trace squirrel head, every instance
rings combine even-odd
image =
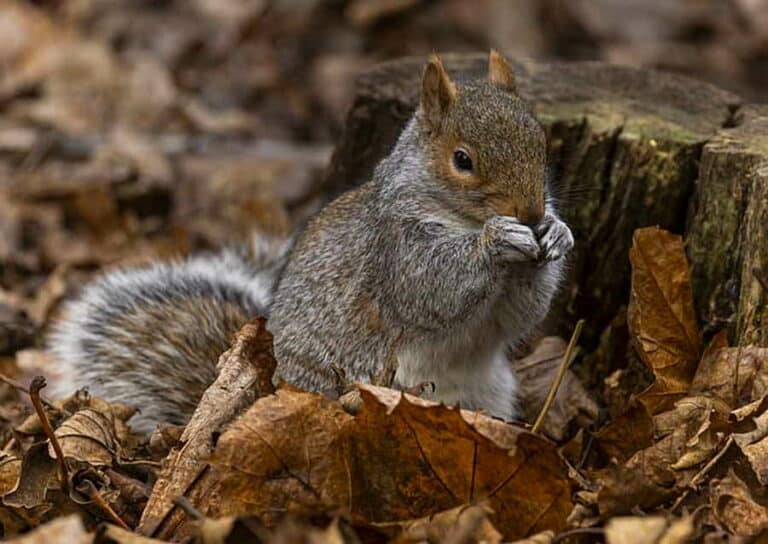
[[[451,80],[438,56],[433,55],[424,70],[420,103],[417,118],[432,170],[439,182],[447,185],[458,196],[455,200],[461,214],[482,222],[495,215],[512,216],[527,224],[537,224],[543,216],[546,161],[546,139],[543,127],[535,117],[530,106],[515,93],[514,75],[506,60],[494,50],[490,51],[487,79],[458,86]]]

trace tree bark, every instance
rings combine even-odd
[[[704,147],[699,176],[688,229],[688,252],[691,262],[693,287],[698,313],[710,329],[728,328],[734,341],[740,345],[768,345],[768,105],[750,105],[742,108],[736,118],[737,126],[721,130]]]
[[[655,224],[681,234],[685,231],[687,209],[696,186],[702,149],[708,141],[723,138],[721,128],[733,124],[740,101],[737,96],[708,84],[674,75],[595,62],[559,63],[517,62],[513,64],[519,93],[532,103],[549,136],[549,155],[554,171],[555,194],[561,198],[560,210],[576,235],[577,244],[571,259],[569,281],[553,309],[547,331],[568,335],[579,316],[588,322],[583,338],[589,346],[595,346],[600,333],[627,300],[630,272],[628,254],[634,229]],[[411,58],[381,64],[359,77],[355,101],[349,113],[345,132],[333,156],[323,189],[332,196],[369,179],[374,166],[388,151],[417,104],[424,58]],[[487,58],[485,54],[443,55],[448,72],[458,81],[486,77]],[[744,227],[743,259],[764,256],[750,254],[755,233]],[[751,217],[756,221],[765,214],[764,204],[752,203]],[[701,206],[691,222],[692,230],[700,229],[701,217],[707,208]],[[704,254],[692,252],[697,270],[708,277],[709,273],[700,266]],[[712,283],[698,283],[700,297],[708,298]],[[711,180],[713,194],[718,191],[719,178]],[[745,295],[744,311],[751,302],[753,295]],[[753,325],[738,325],[738,330],[752,330]],[[735,338],[747,339],[741,331]],[[719,274],[717,284],[724,283]]]

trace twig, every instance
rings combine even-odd
[[[30,391],[25,387],[18,382],[0,372],[0,381],[25,394],[30,396]],[[59,411],[59,408],[58,408],[50,402],[41,396],[40,398],[42,403],[50,409]]]
[[[132,502],[139,502],[148,499],[151,492],[147,485],[140,481],[120,473],[110,468],[106,468],[104,472],[108,476],[111,483],[119,489],[121,495]]]
[[[594,436],[591,432],[587,434],[586,443],[583,447],[582,455],[581,455],[576,467],[577,471],[582,469],[586,463],[594,441]]]
[[[2,450],[2,453],[10,453],[15,446],[17,445],[17,441],[15,436],[12,436],[5,445]]]
[[[538,433],[549,410],[553,402],[557,392],[574,355],[574,351],[585,322],[582,318],[577,323],[572,335],[561,363],[555,380],[549,390],[543,406],[532,428],[532,433]]]
[[[77,491],[83,494],[93,501],[101,510],[105,512],[110,519],[117,525],[126,530],[131,531],[131,529],[121,517],[115,512],[98,491],[93,483],[87,479],[83,479],[81,483],[77,485]]]
[[[191,504],[191,503],[185,496],[180,496],[173,499],[173,503],[181,509],[191,519],[196,521],[204,519],[205,516]]]
[[[566,531],[555,536],[552,540],[552,544],[555,544],[562,541],[571,536],[580,535],[602,535],[606,531],[602,528],[594,527],[583,527],[581,528],[576,528]]]
[[[678,497],[669,510],[670,512],[674,512],[682,503],[687,497],[696,487],[704,477],[723,456],[734,442],[732,434],[718,453],[714,455],[706,465],[691,479],[683,493]]]
[[[59,476],[63,492],[68,495],[69,489],[69,476],[67,467],[61,446],[54,432],[47,414],[44,409],[40,394],[40,390],[47,385],[44,376],[35,376],[30,384],[29,393],[30,399],[40,421],[46,436],[53,447],[59,464]]]

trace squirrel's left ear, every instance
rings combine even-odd
[[[489,56],[488,73],[488,77],[491,82],[492,83],[511,91],[515,91],[515,84],[514,75],[511,68],[508,63],[495,49],[491,49]]]
[[[432,55],[424,71],[422,82],[421,105],[426,122],[434,129],[438,129],[444,115],[457,99],[457,88],[451,80],[440,59],[437,55]]]

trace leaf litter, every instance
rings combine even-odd
[[[99,269],[180,255],[247,239],[254,230],[286,233],[314,211],[324,196],[314,193],[331,149],[301,132],[318,113],[333,126],[328,105],[345,102],[352,88],[331,96],[321,82],[369,63],[364,57],[319,57],[308,80],[285,80],[278,57],[254,28],[264,16],[302,42],[312,10],[266,9],[266,2],[195,2],[193,15],[117,2],[112,13],[96,2],[63,2],[56,23],[49,10],[10,0],[0,2],[2,52],[0,146],[0,339],[0,521],[4,537],[15,542],[157,542],[171,539],[205,543],[258,542],[556,542],[582,538],[617,543],[684,542],[712,537],[758,539],[768,535],[768,374],[768,347],[729,346],[725,333],[703,342],[694,313],[683,240],[656,227],[636,231],[630,256],[633,272],[626,314],[619,312],[595,352],[583,354],[582,367],[602,370],[584,377],[578,362],[568,370],[550,408],[540,412],[565,353],[565,339],[541,337],[513,364],[521,378],[525,422],[508,423],[377,386],[348,384],[358,403],[342,402],[287,386],[272,387],[273,356],[267,322],[246,323],[219,361],[220,373],[187,428],[164,427],[149,437],[134,434],[129,426],[134,407],[114,405],[80,391],[70,398],[40,400],[52,434],[31,407],[26,386],[35,374],[57,377],[38,340],[67,296]],[[375,33],[383,20],[420,7],[420,2],[354,2],[344,15],[358,32]],[[529,424],[543,414],[541,433],[532,433]]]

